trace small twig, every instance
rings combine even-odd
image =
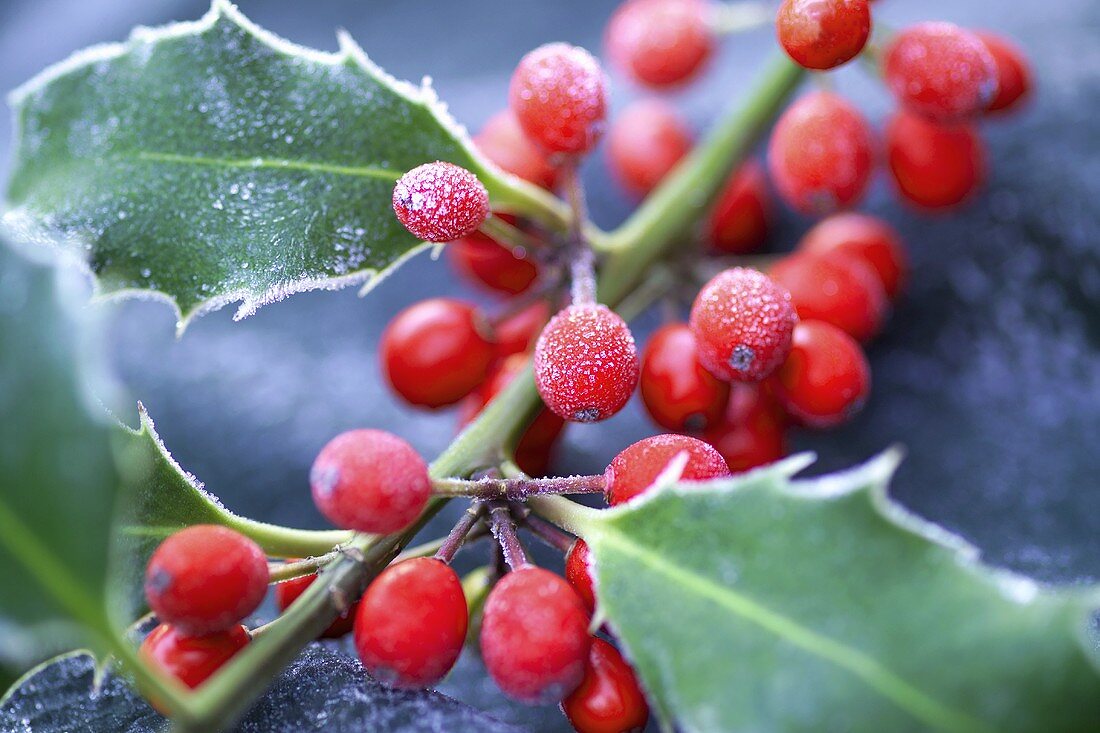
[[[439,547],[434,556],[443,562],[449,564],[457,552],[467,540],[468,533],[482,516],[483,506],[479,503],[473,503],[463,514]]]
[[[604,491],[605,483],[603,474],[596,475],[542,478],[475,479],[459,479],[453,478],[433,480],[433,493],[438,496],[457,497],[467,497],[480,500],[503,499],[520,501],[534,495],[553,494],[573,494],[600,493]]]
[[[518,537],[513,519],[508,505],[502,501],[492,501],[490,505],[490,524],[493,535],[497,540],[502,550],[504,559],[510,569],[516,570],[528,564],[526,553]]]
[[[269,582],[274,583],[279,583],[316,573],[318,569],[336,557],[340,552],[333,551],[320,556],[279,563],[269,563]]]
[[[584,230],[587,214],[583,184],[580,177],[578,161],[574,159],[568,162],[563,168],[563,183],[572,215],[569,232],[569,259],[572,303],[579,305],[591,305],[596,303],[596,286],[594,254],[585,236]]]
[[[523,524],[530,531],[538,538],[548,545],[562,552],[567,552],[575,542],[575,538],[567,534],[555,526],[532,514],[526,517]]]
[[[514,250],[520,250],[520,255],[540,249],[543,244],[541,240],[528,234],[512,224],[497,216],[490,216],[478,227],[481,233],[505,247]]]

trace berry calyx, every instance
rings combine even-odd
[[[231,627],[256,610],[266,593],[269,577],[267,562],[263,551],[255,542],[235,531],[218,525],[194,525],[174,533],[161,543],[148,562],[144,582],[146,599],[160,621],[176,627],[181,633],[193,636],[223,631]]]
[[[448,565],[435,558],[422,557],[403,561],[387,568],[371,583],[361,600],[355,617],[354,640],[361,662],[374,678],[397,688],[424,688],[438,683],[453,666],[461,651],[467,631],[468,613],[460,579]]]
[[[695,338],[699,361],[712,374],[725,381],[759,381],[767,377],[781,365],[790,347],[791,334],[798,318],[789,292],[770,278],[760,272],[744,268],[732,268],[717,275],[701,289],[694,302],[690,317],[690,326]]]
[[[445,250],[452,267],[470,281],[491,291],[508,295],[516,295],[528,290],[538,277],[539,269],[535,262],[524,249],[507,247],[479,232],[474,232],[468,236],[449,243]],[[513,219],[502,215],[501,219]]]
[[[783,258],[769,270],[770,276],[789,291],[800,320],[823,320],[840,328],[859,341],[867,341],[879,332],[887,316],[888,302],[884,289],[875,271],[862,260],[842,252],[835,252],[819,255],[802,252]]]
[[[528,565],[507,574],[491,591],[484,606],[480,642],[482,656],[489,674],[504,693],[517,700],[531,704],[557,702],[576,689],[582,680],[591,642],[588,632],[589,615],[583,601],[564,579],[547,570]]]
[[[883,69],[886,83],[897,100],[910,111],[941,122],[957,121],[983,113],[996,97],[998,89],[997,65],[990,51],[977,35],[948,22],[926,22],[909,27],[898,33],[885,51]]]
[[[807,69],[824,70],[835,68],[856,57],[866,45],[871,29],[871,15],[868,0],[784,0],[778,12],[776,23],[778,37],[781,44],[795,62]]]
[[[752,160],[745,163],[730,176],[720,194],[706,224],[706,230],[711,245],[716,251],[731,254],[748,254],[758,251],[767,240],[772,212],[772,202],[763,168],[757,161]]]
[[[384,374],[395,392],[411,404],[431,408],[437,408],[453,404],[469,394],[487,375],[494,356],[494,345],[487,336],[488,326],[475,306],[454,299],[434,298],[416,303],[397,314],[382,334],[379,349]]]
[[[616,10],[609,23],[605,37],[605,44],[609,57],[617,68],[640,83],[654,87],[669,87],[687,82],[699,72],[712,55],[715,47],[715,38],[709,24],[709,9],[703,0],[627,0]]]
[[[1023,103],[1030,94],[1032,86],[1032,74],[1025,55],[1022,50],[1008,39],[998,34],[986,31],[981,31],[976,33],[992,55],[997,69],[998,91],[987,108],[987,112],[1001,112],[1015,109]]]
[[[454,164],[438,161],[419,166],[404,174],[394,187],[392,205],[398,219],[410,233],[424,241],[440,243],[454,240],[475,232],[490,214],[488,193],[484,186],[472,172]]]
[[[345,432],[332,439],[319,453],[310,470],[310,482],[314,501],[321,513],[337,526],[357,531],[384,534],[399,531],[414,521],[426,505],[431,493],[431,483],[426,464],[409,444],[395,435],[380,430],[360,429]]]
[[[683,435],[665,434],[643,439],[627,447],[614,458],[605,471],[606,492],[608,503],[614,506],[625,502],[646,491],[661,475],[678,455],[685,452],[688,459],[679,479],[683,481],[702,481],[731,475],[726,461],[712,446],[698,439]]]
[[[274,597],[276,605],[281,614],[317,579],[317,574],[310,574],[274,584]],[[352,631],[357,604],[353,604],[338,616],[321,635],[321,638],[341,638]],[[288,558],[286,562],[294,562],[293,558]]]
[[[180,681],[185,686],[192,689],[197,688],[250,642],[250,636],[246,628],[238,624],[210,634],[196,636],[188,635],[177,627],[162,622],[146,637],[139,648],[139,655],[147,663]]]
[[[565,557],[565,577],[584,603],[591,614],[595,609],[596,605],[594,585],[590,570],[591,556],[587,543],[582,539],[577,539],[570,548]]]
[[[839,252],[861,259],[875,270],[887,296],[893,301],[899,296],[907,277],[908,269],[908,259],[899,235],[893,227],[877,217],[858,213],[841,213],[821,221],[805,234],[798,246],[799,250],[807,253],[820,254]]]
[[[622,409],[634,391],[639,378],[639,363],[634,339],[627,324],[619,316],[603,305],[574,304],[557,313],[545,327],[536,345],[534,359],[535,378],[541,398],[553,412],[565,419],[578,422],[593,422],[607,419]]]
[[[962,204],[974,194],[985,178],[985,155],[984,144],[976,128],[969,124],[944,125],[929,121],[915,114],[899,111],[888,124],[886,134],[887,160],[897,190],[909,202],[926,209],[947,209]]]
[[[511,109],[505,109],[492,116],[483,126],[473,140],[477,148],[491,161],[504,170],[543,188],[553,189],[558,175],[556,167],[549,161],[544,152],[527,137]]]
[[[513,73],[509,91],[510,106],[520,126],[530,139],[550,152],[573,154],[585,153],[593,147],[601,135],[606,114],[606,80],[598,61],[584,49],[563,43],[552,43],[541,46],[525,55]]]
[[[850,104],[835,94],[821,91],[809,94],[799,99],[785,111],[775,126],[768,146],[768,163],[772,181],[783,198],[792,208],[805,214],[824,214],[854,205],[862,198],[870,181],[874,160],[874,142],[870,127],[865,118]]]
[[[663,326],[651,336],[643,353],[640,380],[640,393],[646,409],[657,424],[668,430],[680,432],[698,432],[708,428],[721,419],[729,393],[729,384],[720,380],[710,373],[699,361],[694,337],[688,325],[674,323]]]
[[[611,125],[607,137],[607,160],[611,172],[631,194],[641,197],[653,190],[692,148],[691,132],[686,122],[672,105],[657,99],[644,99],[632,103],[620,112]]]
[[[581,684],[575,691],[562,701],[561,709],[578,733],[622,733],[626,731],[642,731],[648,722],[649,710],[647,702],[633,669],[613,645],[599,638],[594,638]]]
[[[786,412],[806,426],[816,428],[829,428],[844,423],[858,413],[868,397],[871,386],[871,372],[865,356],[859,344],[843,331],[830,324],[819,321],[803,321],[796,327],[790,355],[775,377],[773,385],[776,398]]]
[[[724,458],[732,473],[739,473],[780,460],[788,453],[786,437],[786,420],[769,389],[764,384],[756,385],[733,385],[726,413],[722,422],[704,434],[703,439],[714,447]]]

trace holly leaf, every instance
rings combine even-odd
[[[180,330],[197,314],[239,300],[238,319],[294,292],[373,281],[424,246],[400,226],[391,209],[392,185],[406,171],[427,161],[446,160],[473,170],[487,186],[496,208],[553,208],[553,198],[497,168],[479,155],[426,83],[418,88],[388,76],[344,33],[337,53],[328,54],[293,45],[257,28],[225,0],[218,0],[200,21],[134,31],[128,42],[91,48],[40,74],[11,95],[18,127],[6,222],[28,238],[79,252],[97,277],[98,294],[156,295],[169,301],[180,315]]]
[[[688,488],[670,484],[625,508],[601,512],[584,535],[593,552],[601,608],[635,664],[659,716],[686,731],[851,731],[1053,732],[1094,731],[1100,718],[1100,671],[1096,639],[1089,639],[1089,616],[1100,604],[1096,589],[1051,589],[981,564],[976,550],[938,527],[912,516],[889,499],[885,490],[899,458],[887,454],[854,471],[813,480],[790,480],[807,463],[800,458],[738,478]]]

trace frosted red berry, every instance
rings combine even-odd
[[[583,539],[577,539],[570,548],[565,557],[565,577],[590,612],[595,610],[596,603],[593,579],[590,571],[591,555],[588,545]]]
[[[601,135],[606,114],[606,80],[598,61],[584,49],[563,43],[552,43],[537,48],[523,57],[512,75],[509,92],[510,106],[520,126],[529,138],[550,152],[574,154],[585,153],[593,147]]]
[[[284,611],[300,596],[309,588],[317,578],[317,574],[310,574],[274,584],[274,597],[276,606],[280,612]],[[353,604],[338,616],[321,635],[322,638],[341,638],[352,631],[357,604]],[[286,562],[293,562],[293,558],[288,558]]]
[[[380,430],[360,429],[345,432],[332,439],[319,453],[311,468],[310,479],[313,498],[318,510],[337,526],[363,532],[386,534],[403,529],[416,519],[428,501],[431,491],[431,482],[425,462],[407,442],[392,434]]]
[[[981,114],[996,97],[998,88],[996,61],[986,46],[977,35],[948,22],[926,22],[909,27],[896,34],[885,52],[883,63],[883,73],[888,86],[897,100],[910,111],[938,121],[956,121]]]
[[[998,90],[987,108],[987,112],[1000,112],[1014,109],[1024,102],[1031,92],[1032,84],[1032,73],[1024,52],[1006,37],[990,32],[982,31],[975,33],[986,46],[993,58],[997,69]]]
[[[825,70],[837,67],[856,57],[864,49],[871,30],[871,15],[868,0],[784,0],[779,9],[776,22],[778,38],[782,46],[795,62],[808,69]]]
[[[888,124],[886,134],[887,160],[897,191],[908,201],[924,209],[944,209],[956,206],[966,201],[979,189],[985,178],[986,155],[983,141],[975,127],[970,124],[945,125],[932,122],[912,113],[899,111]]]
[[[237,624],[213,633],[199,636],[188,635],[176,627],[163,623],[153,629],[140,646],[139,655],[150,666],[158,669],[192,689],[197,688],[250,642],[250,636],[246,628]]]
[[[633,669],[613,645],[599,638],[595,638],[592,644],[583,680],[578,688],[561,702],[561,709],[578,733],[620,733],[643,730],[648,722],[649,711],[646,699]]]
[[[593,422],[606,419],[619,411],[630,399],[639,379],[639,363],[634,339],[627,324],[616,314],[603,305],[571,305],[554,316],[544,329],[536,345],[534,359],[535,378],[541,398],[553,412],[567,420],[579,422]]]
[[[589,614],[582,600],[564,579],[549,571],[529,565],[507,574],[491,591],[484,606],[480,642],[482,656],[489,674],[503,692],[516,700],[531,704],[543,704],[557,702],[576,689],[582,680],[591,641],[588,631]]]
[[[699,361],[694,337],[688,324],[672,323],[662,327],[652,334],[643,353],[640,382],[640,394],[647,411],[658,425],[668,430],[680,432],[698,432],[706,429],[721,420],[729,393],[729,384],[716,378]]]
[[[466,636],[468,620],[467,606],[460,579],[448,565],[435,558],[422,557],[403,561],[387,568],[370,585],[361,600],[355,617],[354,640],[361,661],[372,677],[397,688],[424,688],[438,683],[452,668],[462,649]]]
[[[631,194],[641,197],[653,190],[692,148],[691,132],[687,123],[672,105],[659,99],[643,99],[630,104],[619,113],[610,126],[607,137],[607,160],[609,169],[616,178]]]
[[[613,64],[620,70],[640,83],[654,87],[667,87],[682,84],[693,78],[705,65],[714,52],[716,41],[709,23],[709,6],[701,0],[628,0],[619,6],[610,20],[605,37],[605,46]]]
[[[841,213],[821,221],[804,235],[799,245],[800,251],[816,254],[840,252],[859,258],[874,269],[888,298],[897,299],[904,285],[908,271],[908,258],[898,232],[886,222],[876,217],[859,213]]]
[[[144,582],[145,595],[150,607],[161,622],[171,624],[185,634],[200,635],[228,629],[256,610],[266,593],[269,577],[266,557],[260,547],[250,539],[233,530],[218,525],[193,525],[174,533],[161,543],[148,562]]]
[[[770,375],[782,363],[790,347],[791,333],[798,318],[789,292],[766,275],[748,268],[733,268],[718,274],[701,289],[694,302],[691,312],[690,325],[695,338],[699,360],[708,371],[724,381],[759,381]]]
[[[475,306],[453,299],[433,298],[412,305],[395,316],[382,334],[379,349],[384,374],[395,392],[411,404],[431,408],[436,408],[453,404],[469,394],[487,375],[494,356],[494,346],[488,335],[488,325]]]
[[[763,168],[757,161],[751,160],[735,171],[726,182],[707,220],[706,230],[710,242],[715,251],[732,254],[746,254],[758,251],[767,240],[772,214],[772,202]]]
[[[723,457],[732,473],[739,473],[780,460],[788,453],[786,420],[769,389],[764,384],[756,385],[741,384],[733,386],[724,420],[703,435],[703,439],[714,447]]]
[[[888,300],[876,272],[862,260],[842,252],[819,254],[802,252],[783,258],[769,270],[769,275],[791,293],[792,301],[801,320],[823,320],[840,328],[859,341],[867,341],[880,331],[888,312]]]
[[[419,166],[404,174],[395,185],[392,198],[392,204],[397,217],[407,230],[420,239],[429,242],[449,242],[474,232],[490,214],[488,192],[473,173],[457,165],[439,161]]]
[[[687,461],[680,477],[683,481],[703,481],[730,475],[726,461],[712,446],[698,439],[685,435],[663,434],[640,440],[626,448],[615,457],[605,471],[606,494],[609,504],[614,506],[627,501],[642,493],[656,481],[678,455],[686,453]]]
[[[545,300],[539,300],[497,323],[494,329],[497,356],[501,358],[530,351],[534,346],[541,331],[550,318],[550,306]]]
[[[473,140],[477,148],[490,160],[504,170],[543,188],[553,189],[557,178],[557,169],[550,161],[543,150],[531,142],[524,132],[511,109],[506,109],[497,113],[487,121]]]
[[[479,232],[475,232],[451,243],[446,246],[446,253],[453,268],[471,282],[488,290],[506,295],[516,295],[528,290],[538,277],[539,269],[533,258],[522,248],[513,248],[505,246]],[[513,217],[504,217],[514,222]]]
[[[795,330],[791,353],[775,377],[773,385],[777,400],[786,412],[806,426],[816,428],[830,428],[845,422],[858,413],[868,398],[871,387],[871,372],[865,356],[859,344],[842,330],[822,321],[802,321]]]
[[[875,157],[873,136],[868,122],[854,107],[837,95],[827,92],[814,92],[799,99],[784,112],[773,130],[768,149],[768,164],[772,181],[783,198],[791,207],[805,214],[826,214],[838,209],[853,206],[861,200],[870,182]]]

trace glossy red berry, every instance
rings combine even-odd
[[[314,501],[319,510],[338,527],[364,532],[387,534],[403,529],[416,519],[428,501],[431,491],[431,482],[425,462],[407,442],[387,432],[369,429],[346,431],[332,439],[319,453],[311,468],[310,481]]]
[[[582,680],[591,641],[588,631],[589,615],[583,601],[564,579],[549,571],[529,565],[507,574],[491,591],[484,606],[480,642],[482,656],[489,674],[504,693],[517,700],[531,704],[557,702],[576,689]]]
[[[634,671],[614,646],[599,638],[594,638],[582,682],[576,690],[561,702],[561,709],[578,733],[620,733],[643,730],[648,722],[649,712],[648,705]]]
[[[593,579],[590,571],[591,555],[588,545],[583,539],[577,539],[570,548],[565,557],[565,577],[581,599],[590,612],[595,610],[596,603]]]
[[[909,202],[926,209],[941,209],[954,207],[966,201],[978,190],[985,177],[985,153],[984,144],[976,128],[968,124],[942,125],[900,110],[888,124],[886,136],[888,164],[898,192]]]
[[[654,189],[691,149],[691,132],[687,123],[671,104],[657,99],[644,99],[632,103],[621,111],[610,126],[607,138],[607,156],[608,166],[614,176],[630,193],[640,197]]]
[[[758,251],[767,240],[772,214],[772,202],[763,168],[757,161],[751,160],[734,172],[727,181],[714,207],[707,220],[706,229],[710,243],[716,251],[731,254],[748,254]]]
[[[816,321],[802,321],[795,330],[791,353],[775,377],[774,384],[775,396],[786,412],[808,427],[821,428],[833,427],[847,421],[861,409],[869,395],[871,386],[871,375],[869,365],[859,344],[843,331],[827,323]]]
[[[250,636],[246,628],[238,624],[214,633],[200,636],[189,636],[176,627],[162,622],[144,639],[139,651],[141,658],[148,664],[175,678],[188,688],[194,689],[204,682],[250,642]]]
[[[475,232],[490,214],[488,192],[473,173],[457,165],[439,161],[419,166],[404,174],[393,188],[392,204],[397,217],[407,230],[420,239],[429,242],[448,242]]]
[[[787,455],[786,420],[771,394],[771,390],[762,385],[733,385],[724,421],[704,434],[703,439],[714,447],[724,458],[732,473],[738,473],[775,462]]]
[[[802,252],[783,258],[769,270],[770,276],[789,291],[800,320],[823,320],[840,328],[859,341],[867,341],[880,331],[888,312],[888,300],[876,272],[862,260],[839,251],[820,255]]]
[[[714,375],[726,381],[760,381],[775,371],[783,361],[790,347],[791,333],[798,318],[789,292],[770,278],[760,272],[744,268],[733,268],[718,274],[701,289],[694,302],[689,323],[695,338],[699,361]]]
[[[672,323],[664,326],[652,334],[643,353],[640,382],[640,393],[645,407],[655,422],[665,429],[678,432],[698,432],[706,429],[721,420],[729,393],[729,384],[716,378],[699,361],[694,337],[688,324]]]
[[[613,64],[624,73],[643,84],[655,87],[668,87],[687,82],[699,72],[712,55],[716,44],[714,34],[710,27],[708,4],[700,0],[628,0],[619,6],[609,23],[605,38],[605,46]]]
[[[888,86],[897,100],[910,111],[941,122],[956,121],[977,115],[985,111],[997,95],[997,65],[986,45],[973,33],[948,22],[927,22],[912,26],[896,34],[885,53],[882,70]]]
[[[448,244],[445,251],[454,269],[474,284],[504,295],[516,295],[528,290],[537,278],[539,273],[538,266],[524,249],[507,247],[477,231],[470,235]]]
[[[619,411],[630,399],[639,379],[639,363],[634,339],[627,324],[616,314],[603,305],[572,305],[557,313],[545,327],[536,345],[534,360],[535,379],[542,399],[553,412],[567,420],[579,422],[593,422],[606,419]]]
[[[825,70],[837,67],[856,57],[864,49],[871,30],[871,15],[868,0],[784,0],[778,12],[776,23],[779,42],[795,62],[808,69]]]
[[[574,154],[585,153],[593,147],[601,135],[606,114],[606,80],[598,61],[584,49],[563,43],[550,43],[529,52],[520,62],[512,76],[509,93],[510,106],[520,126],[529,138],[550,152]]]
[[[287,609],[317,578],[317,574],[311,574],[274,584],[274,595],[276,606],[281,613]],[[347,610],[339,615],[321,635],[322,638],[341,638],[352,631],[357,604],[352,604]],[[294,561],[288,558],[288,562]]]
[[[171,624],[185,634],[200,635],[228,629],[256,610],[266,593],[269,577],[266,557],[260,547],[250,539],[233,530],[218,525],[194,525],[176,532],[163,541],[151,557],[146,568],[144,587],[149,606],[161,622]]]
[[[627,501],[642,493],[656,481],[678,455],[687,454],[687,461],[680,477],[683,481],[703,481],[730,475],[726,461],[712,446],[698,439],[683,435],[663,434],[640,440],[626,448],[615,457],[605,471],[606,492],[608,503],[614,506]]]
[[[983,31],[976,34],[986,46],[993,58],[997,68],[998,90],[996,95],[987,107],[987,111],[996,112],[1014,109],[1024,102],[1029,95],[1032,87],[1032,75],[1029,64],[1023,51],[1007,38],[991,32]]]
[[[557,169],[549,160],[543,150],[531,142],[524,132],[511,109],[505,109],[492,116],[473,139],[476,146],[486,157],[504,170],[543,188],[553,189],[557,178]]]
[[[453,404],[471,392],[487,375],[494,356],[494,345],[487,336],[488,326],[474,305],[451,299],[433,298],[412,305],[395,316],[382,335],[379,348],[383,370],[391,386],[400,396],[413,405],[436,408]]]
[[[497,356],[502,358],[532,350],[541,332],[551,315],[549,304],[544,300],[539,300],[497,323],[494,329]]]
[[[857,213],[841,213],[821,221],[804,235],[799,245],[800,251],[820,255],[832,252],[841,252],[860,259],[874,269],[889,299],[897,299],[904,285],[908,271],[908,258],[897,231],[883,220],[873,216]]]
[[[772,181],[786,202],[793,208],[805,214],[823,214],[855,205],[863,196],[870,181],[874,163],[874,139],[869,124],[855,108],[837,95],[827,92],[814,92],[799,99],[784,112],[773,130],[768,149],[768,163]]]
[[[367,671],[376,679],[397,688],[424,688],[438,683],[453,666],[461,651],[466,637],[468,618],[467,606],[460,579],[448,565],[435,558],[423,557],[403,561],[387,568],[370,585],[362,598],[355,618],[354,639],[360,659]]]

